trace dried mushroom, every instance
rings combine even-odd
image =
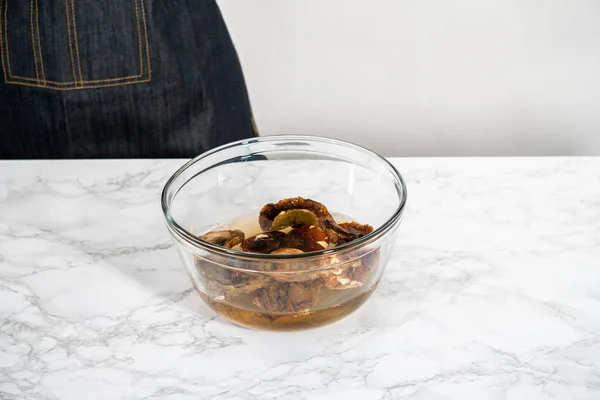
[[[325,287],[336,290],[341,290],[355,288],[363,286],[366,282],[367,274],[369,270],[360,260],[332,269],[316,272],[323,280]]]
[[[359,238],[373,231],[373,227],[369,225],[363,225],[356,222],[347,222],[339,224],[332,218],[325,218],[322,222],[322,227],[327,233],[332,243],[338,245],[350,242]]]
[[[247,265],[242,258],[232,257],[228,267],[197,257],[195,261],[201,280],[202,290],[210,294],[213,307],[238,313],[246,318],[259,318],[282,321],[286,318],[296,319],[300,314],[307,315],[322,309],[324,304],[340,305],[336,302],[351,297],[352,293],[341,290],[372,287],[376,277],[374,272],[379,262],[379,250],[367,254],[361,249],[352,250],[313,258],[306,264],[301,260],[283,257],[270,259],[265,258]],[[261,210],[258,221],[262,232],[247,237],[241,230],[226,230],[211,232],[199,237],[203,240],[227,248],[240,248],[245,252],[281,256],[314,252],[350,242],[372,232],[374,227],[356,222],[337,222],[323,204],[313,200],[296,197],[265,205]],[[314,268],[306,267],[314,264]]]
[[[285,313],[307,311],[315,304],[318,297],[319,286],[317,281],[313,280],[311,281],[297,282],[273,281],[269,284],[255,291],[252,296],[252,301],[260,310],[270,313]]]
[[[265,231],[271,230],[275,219],[277,217],[284,211],[297,210],[304,210],[309,211],[314,214],[319,222],[322,218],[331,217],[331,216],[327,208],[322,204],[313,200],[297,197],[295,198],[284,199],[274,204],[270,203],[264,206],[261,211],[259,217],[259,226]]]
[[[278,231],[272,231],[268,232],[264,232],[247,238],[242,242],[242,250],[249,252],[268,254],[282,247],[282,241],[286,235],[285,233]],[[289,246],[283,246],[286,247],[291,247]]]
[[[285,235],[282,242],[282,246],[288,248],[294,248],[307,252],[321,250],[327,247],[318,242],[322,242],[327,243],[328,238],[324,231],[318,227],[312,226],[302,226],[302,227],[294,229]]]
[[[363,286],[364,282],[360,279],[353,279],[352,275],[354,275],[354,267],[347,267],[339,268],[333,269],[318,273],[323,278],[324,286],[330,289],[339,290],[354,288],[358,287]]]
[[[247,273],[244,274],[248,279],[245,281],[236,285],[230,285],[222,287],[220,292],[223,300],[230,300],[242,296],[250,295],[256,291],[264,287],[267,283],[267,279],[262,275]]]
[[[209,232],[199,238],[210,243],[214,244],[228,248],[232,248],[242,243],[245,237],[245,233],[240,230],[224,230],[220,231]]]
[[[281,212],[278,216],[274,218],[271,228],[271,230],[280,230],[289,227],[297,228],[303,226],[314,226],[318,225],[317,217],[313,212],[303,209],[296,209],[292,210],[286,211]]]
[[[263,232],[247,238],[241,230],[226,230],[207,233],[199,238],[214,244],[230,248],[240,245],[243,251],[267,254],[272,253],[283,247],[288,248],[293,248],[307,252],[324,249],[332,245],[338,245],[350,242],[370,233],[374,230],[372,226],[355,222],[347,222],[337,223],[323,204],[313,200],[298,197],[280,200],[276,203],[269,203],[261,209],[259,217],[259,224]],[[293,229],[286,234],[280,231],[291,227]]]
[[[368,283],[371,278],[371,271],[377,268],[379,261],[379,250],[375,250],[352,261],[347,263],[342,263],[336,268],[317,271],[317,275],[323,279],[323,284],[326,288],[336,290],[342,290],[360,287]]]
[[[231,285],[235,286],[246,283],[252,279],[252,277],[250,273],[239,271],[233,268],[227,268],[219,265],[215,265],[207,262],[203,263],[200,259],[196,263],[207,280],[207,282],[217,282],[222,285]]]
[[[270,253],[276,255],[296,254],[300,254],[304,253],[303,251],[295,248],[281,248]]]
[[[361,224],[354,222],[345,222],[337,224],[342,228],[347,231],[352,235],[357,237],[361,237],[373,231],[373,227],[367,224]]]
[[[215,265],[209,262],[203,262],[201,258],[196,258],[195,262],[201,272],[204,276],[207,282],[216,282],[222,285],[237,285],[245,282],[249,280],[248,274],[243,272],[238,271],[234,268],[227,268]],[[228,248],[232,248],[242,243],[245,235],[241,230],[224,230],[211,232],[199,237],[204,240],[210,243]]]

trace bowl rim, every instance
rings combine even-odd
[[[218,253],[225,256],[241,259],[267,260],[296,259],[303,259],[334,255],[346,250],[358,248],[375,241],[389,231],[402,216],[407,200],[407,189],[405,180],[393,164],[384,157],[375,152],[364,147],[347,141],[320,136],[302,135],[289,135],[273,135],[244,139],[222,145],[203,153],[188,161],[175,172],[166,182],[161,193],[161,206],[169,231],[192,246]],[[280,142],[283,141],[308,141],[346,146],[364,152],[381,161],[386,165],[400,184],[402,195],[398,206],[392,215],[379,227],[368,234],[350,242],[331,248],[306,253],[281,255],[254,253],[230,249],[210,243],[189,232],[176,222],[171,213],[167,204],[167,196],[168,190],[175,180],[194,164],[219,152],[242,145],[263,142]],[[173,196],[173,200],[179,191],[185,186],[185,183]]]

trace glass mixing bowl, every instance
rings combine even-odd
[[[319,326],[338,320],[358,309],[374,291],[382,275],[394,245],[406,202],[406,188],[403,178],[389,162],[373,152],[352,144],[329,138],[285,135],[254,138],[225,145],[205,153],[188,162],[168,180],[162,194],[162,207],[167,224],[186,271],[199,295],[213,310],[237,324],[251,328],[273,330],[296,330]],[[373,226],[373,231],[353,241],[331,248],[299,254],[278,255],[250,253],[223,247],[200,239],[205,233],[234,225],[257,221],[263,205],[295,197],[315,200],[325,205],[336,220],[353,221]]]

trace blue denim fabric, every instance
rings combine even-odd
[[[223,143],[255,136],[247,92],[238,58],[215,0],[0,0],[0,158],[90,158],[191,157]]]

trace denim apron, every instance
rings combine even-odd
[[[238,58],[215,0],[0,0],[0,158],[119,158],[192,157],[216,146],[235,140],[256,136],[244,80]]]

